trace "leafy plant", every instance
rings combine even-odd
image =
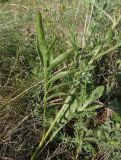
[[[120,82],[121,76],[120,71],[121,67],[120,56],[121,45],[120,24],[121,20],[120,11],[120,0],[113,1],[93,0],[84,1],[76,0],[72,1],[68,0],[64,1],[38,1],[35,9],[35,1],[28,0],[24,1],[19,1],[14,0],[7,3],[1,3],[1,11],[0,15],[2,24],[0,33],[1,37],[0,42],[0,50],[2,57],[2,98],[2,102],[0,124],[2,129],[1,140],[1,146],[0,158],[5,159],[7,158],[20,159],[29,159],[35,146],[39,143],[31,158],[33,160],[38,158],[43,159],[99,159],[110,160],[120,159],[121,152],[120,147],[121,142],[120,135],[121,130],[120,105]],[[32,23],[34,12],[37,9],[36,18],[36,34]],[[112,108],[112,115],[108,117],[109,112],[105,112],[107,106]],[[24,136],[24,141],[20,138]],[[46,152],[50,153],[47,156]]]
[[[45,37],[44,27],[43,26],[42,21],[42,17],[39,11],[38,11],[36,15],[36,27],[38,43],[38,52],[41,60],[43,64],[44,76],[44,92],[43,105],[44,109],[43,118],[43,124],[44,128],[42,140],[34,153],[31,159],[31,160],[36,159],[42,148],[47,145],[49,141],[53,138],[66,123],[74,117],[76,112],[81,112],[85,110],[91,103],[100,98],[103,92],[104,88],[101,86],[95,89],[90,96],[88,100],[87,98],[83,104],[81,104],[77,95],[80,93],[80,77],[86,75],[86,74],[93,63],[99,59],[103,56],[115,50],[119,47],[121,46],[121,42],[118,43],[112,47],[111,46],[107,47],[108,43],[110,37],[109,30],[111,30],[111,34],[113,32],[120,21],[121,17],[119,17],[117,21],[113,21],[112,25],[107,32],[107,33],[102,43],[97,48],[92,51],[91,58],[90,58],[85,61],[84,59],[79,63],[78,68],[71,61],[69,65],[72,67],[65,67],[55,73],[53,72],[56,68],[58,66],[62,64],[65,59],[70,58],[70,54],[71,55],[75,56],[75,52],[78,56],[78,46],[75,47],[75,45],[70,49],[66,51],[57,57],[53,58],[54,56],[52,52],[52,48],[54,47],[55,41],[48,47]],[[56,99],[61,96],[65,96],[66,98],[64,101],[60,111],[58,113],[50,127],[47,131],[48,132],[45,131],[46,117],[46,110],[48,106],[48,102],[50,107],[52,105],[50,100]],[[58,85],[57,81],[61,79],[61,78],[66,79],[68,76],[70,80],[65,84],[67,85],[71,83],[70,82],[74,81],[76,83],[72,83],[72,87],[70,88],[68,93],[63,92],[61,91],[61,87],[65,85],[62,81]],[[96,106],[93,108],[88,108],[89,110],[94,109],[94,110],[100,107],[101,106]],[[56,131],[49,137],[49,136],[53,131],[56,126]],[[85,67],[81,71],[82,64],[85,63]],[[53,88],[58,88],[58,89],[55,93]],[[49,139],[46,145],[45,141],[49,138]],[[109,48],[106,50],[105,52],[105,48]],[[55,102],[54,105],[58,105]],[[70,78],[70,77],[74,77],[75,78]]]

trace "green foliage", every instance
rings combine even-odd
[[[94,52],[92,55],[91,59],[87,60],[87,65],[82,71],[79,64],[78,69],[76,69],[74,65],[72,65],[73,67],[67,70],[63,71],[58,71],[55,75],[51,75],[53,72],[52,68],[53,69],[71,54],[75,49],[77,53],[78,52],[78,48],[77,47],[71,50],[67,51],[60,55],[54,60],[50,64],[49,54],[50,54],[47,50],[47,45],[45,39],[44,28],[42,24],[42,17],[38,10],[37,17],[39,17],[36,22],[37,30],[36,28],[38,39],[39,45],[39,49],[41,52],[41,56],[44,63],[44,82],[45,87],[43,103],[44,105],[43,122],[46,123],[46,117],[47,99],[56,98],[56,95],[60,97],[65,94],[58,90],[58,93],[49,93],[53,95],[49,95],[50,98],[48,98],[48,93],[49,89],[51,90],[53,86],[56,87],[56,81],[60,79],[60,78],[64,78],[72,74],[81,76],[88,72],[88,69],[92,66],[95,61],[100,59],[103,56],[109,53],[110,53],[121,46],[121,42],[117,43],[114,47],[109,46],[106,51],[104,51],[105,47],[105,45],[110,45],[109,40],[111,43],[111,37],[109,31],[107,31],[107,33],[104,39],[100,45]],[[84,103],[81,104],[80,99],[77,95],[78,95],[78,92],[81,96],[81,92],[79,93],[80,88],[79,87],[80,83],[80,79],[79,78],[74,76],[74,79],[72,77],[72,81],[76,78],[77,78],[77,83],[73,84],[69,92],[68,93],[69,96],[66,97],[65,101],[55,119],[47,131],[46,133],[44,129],[42,140],[41,140],[39,145],[35,151],[31,159],[33,160],[37,157],[41,150],[44,146],[43,146],[45,142],[48,138],[49,135],[50,137],[46,145],[47,145],[49,141],[53,139],[53,138],[65,124],[75,117],[76,114],[81,111],[82,112],[86,111],[86,109],[90,104],[101,97],[104,90],[104,89],[103,85],[95,89],[92,93],[89,98],[86,99]],[[112,23],[112,26],[111,35],[112,33],[119,22],[119,18],[118,20]],[[93,111],[96,109],[100,108],[100,104],[92,107],[92,109],[90,108],[87,109],[89,111]],[[56,129],[52,135],[51,137],[50,135],[52,131],[53,131],[56,126]],[[60,83],[63,85],[63,82]],[[85,61],[84,58],[83,61]]]
[[[83,2],[79,0],[72,1],[68,0],[64,1],[42,1],[36,5],[33,1],[30,0],[26,1],[13,1],[6,3],[1,3],[2,8],[0,14],[1,21],[0,42],[0,52],[2,56],[2,104],[1,111],[4,106],[1,118],[2,126],[8,126],[8,132],[5,127],[2,132],[2,155],[4,159],[8,155],[14,159],[24,159],[23,158],[29,159],[33,160],[38,158],[43,159],[70,159],[99,159],[110,160],[121,159],[121,145],[121,138],[120,98],[121,62],[120,58],[121,44],[120,23],[121,19],[120,12],[120,0],[112,1],[94,0],[96,1],[87,0]],[[12,157],[9,148],[10,141],[6,147],[8,138],[12,140],[10,149],[15,148]],[[4,124],[4,117],[8,116],[7,122],[13,119],[17,121],[11,121],[11,126]],[[107,111],[106,115],[102,114],[111,107],[113,114],[110,115]],[[25,140],[21,145],[21,140],[16,137],[21,137],[25,136]],[[33,18],[35,18],[35,30],[33,24]],[[65,144],[66,149],[59,144]],[[8,115],[16,115],[12,118]],[[17,138],[16,147],[14,144]],[[23,154],[21,157],[20,149]],[[19,128],[23,122],[22,128]],[[21,96],[22,100],[18,101]],[[38,144],[38,148],[34,149]],[[23,153],[26,149],[27,153]],[[15,127],[12,127],[15,122]],[[48,158],[46,153],[49,153]],[[18,155],[20,152],[20,158]]]

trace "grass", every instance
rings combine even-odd
[[[121,158],[120,143],[121,128],[120,123],[121,122],[120,115],[120,56],[121,43],[120,38],[120,30],[121,18],[120,1],[116,0],[115,2],[109,1],[105,2],[100,0],[94,1],[78,1],[80,0],[62,2],[56,1],[42,1],[35,4],[32,0],[11,2],[5,2],[0,4],[2,8],[0,12],[1,20],[1,29],[0,50],[2,57],[1,62],[1,104],[0,111],[1,109],[0,123],[1,127],[0,144],[1,146],[0,159],[29,159],[33,160],[38,159],[65,159],[98,159],[113,160]]]

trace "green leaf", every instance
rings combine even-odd
[[[93,142],[98,144],[99,142],[99,140],[97,138],[93,137],[87,137],[83,139],[85,140],[83,141]]]
[[[47,53],[48,49],[47,51],[47,46],[45,38],[44,28],[42,22],[42,16],[40,12],[38,11],[37,10],[36,17],[36,24],[35,22],[37,35],[38,45],[39,49],[42,55],[43,61],[45,66],[46,65],[47,66],[48,57]]]
[[[100,86],[98,87],[92,91],[91,95],[90,96],[83,105],[84,109],[85,108],[89,105],[96,100],[98,100],[103,94],[104,90],[104,86]]]
[[[102,105],[94,105],[96,106],[92,106],[85,109],[85,112],[92,112],[103,107]]]
[[[52,102],[54,103],[50,103],[49,102],[48,107],[52,107],[57,106],[55,107],[62,105],[62,102],[58,103],[60,102],[56,103]]]
[[[64,77],[74,73],[78,71],[77,69],[73,69],[75,70],[65,71],[58,73],[54,76],[48,81],[48,84],[53,82],[61,78],[65,78]]]
[[[75,49],[70,49],[68,50],[57,57],[56,57],[52,63],[49,68],[50,70],[56,66],[61,63],[67,58],[70,56],[71,56],[72,52],[74,54]]]
[[[67,86],[71,84],[73,84],[78,81],[75,81],[77,80],[69,82],[56,85],[55,85],[47,92],[51,92],[59,89]]]
[[[107,35],[107,37],[106,37],[109,44],[110,44],[113,39],[113,30],[111,26],[108,30]]]
[[[120,47],[121,47],[121,42],[117,43],[114,47],[110,48],[106,51],[97,55],[94,59],[95,60],[99,59],[100,58],[108,53],[109,53],[115,50]]]
[[[60,92],[56,93],[52,95],[47,98],[48,101],[52,99],[60,96],[64,96],[65,95],[66,97],[67,94],[63,92]]]
[[[48,56],[49,64],[50,65],[53,61],[53,54],[51,50],[52,50],[55,44],[56,40],[56,38],[55,38],[49,48],[47,52],[47,53],[49,57]]]
[[[40,52],[38,41],[37,44],[37,52],[40,59],[42,63],[43,64],[44,64],[43,61],[43,57],[41,51]]]
[[[61,123],[65,123],[71,119],[76,115],[77,112],[78,102],[76,98],[72,103],[71,102],[68,108],[64,113],[63,115],[64,115],[62,119],[61,117]]]

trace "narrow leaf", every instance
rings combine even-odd
[[[40,52],[38,41],[37,44],[37,52],[40,59],[43,65],[43,57],[41,51]]]
[[[59,93],[56,93],[52,95],[47,98],[48,101],[54,98],[61,96],[67,95],[68,94],[61,92],[57,92]]]
[[[68,50],[57,57],[55,59],[50,66],[50,68],[49,69],[55,68],[54,67],[62,62],[67,58],[73,53],[74,54],[75,49],[70,49]]]
[[[67,86],[71,84],[75,84],[73,83],[78,82],[76,80],[74,81],[68,82],[56,85],[51,88],[48,92],[51,92],[62,88]]]
[[[43,59],[45,65],[47,65],[48,56],[47,53],[48,49],[47,51],[47,46],[45,38],[44,28],[42,22],[42,16],[40,12],[38,11],[37,10],[36,17],[36,24],[35,22],[36,27],[37,37],[39,49],[42,55]]]
[[[65,78],[64,77],[74,73],[78,70],[77,69],[73,69],[75,70],[65,71],[61,72],[52,77],[48,82],[48,84],[53,82],[61,78]]]
[[[108,30],[106,38],[109,44],[110,44],[113,39],[113,29],[110,27]]]
[[[106,51],[102,53],[101,53],[94,58],[96,60],[108,53],[109,53],[115,50],[120,47],[121,47],[121,42],[119,42],[119,43],[114,46],[115,47],[110,48]]]
[[[102,95],[104,91],[104,86],[100,86],[98,87],[92,91],[91,95],[90,96],[83,105],[84,109],[85,108],[89,105],[96,100],[98,100]]]
[[[50,65],[53,61],[53,55],[52,50],[55,44],[56,40],[56,38],[55,38],[49,48],[47,52],[47,53],[49,57],[48,56],[49,64]]]
[[[49,102],[48,107],[54,106],[58,106],[62,105],[62,102],[58,103],[60,102],[56,103],[50,103]]]
[[[92,106],[90,107],[85,109],[85,112],[92,112],[103,107],[102,105],[94,105],[96,106]]]

